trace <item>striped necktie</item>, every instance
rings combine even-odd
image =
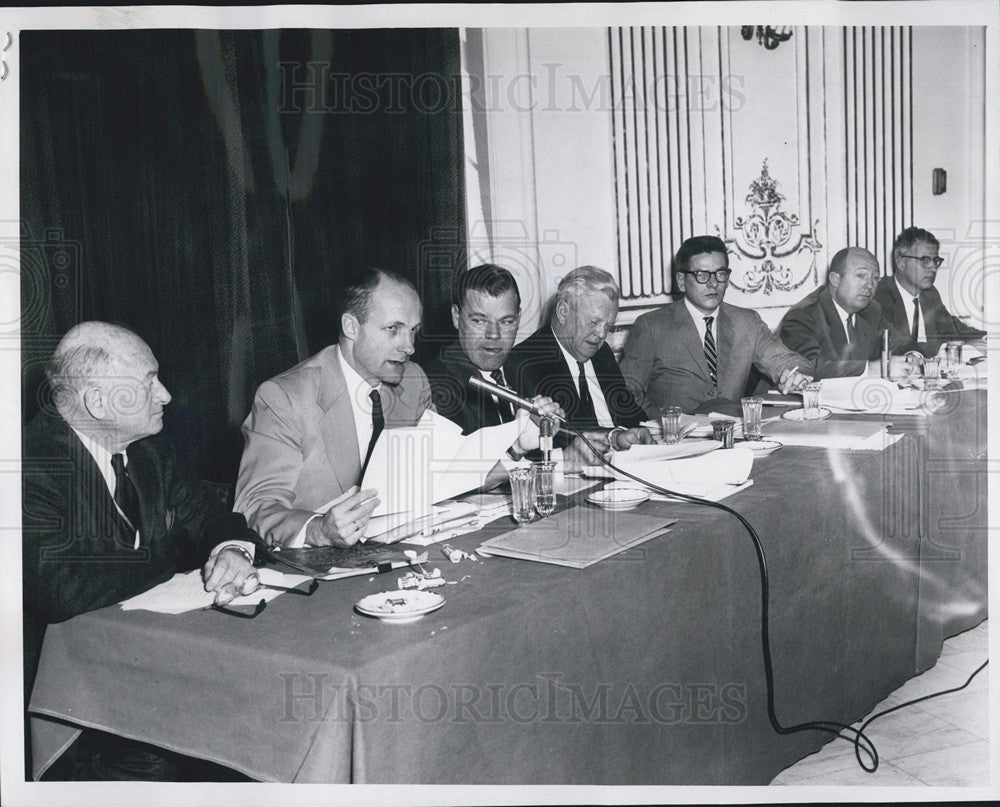
[[[516,415],[513,406],[510,402],[500,399],[496,399],[496,407],[501,424],[515,419]],[[502,368],[498,368],[490,372],[490,374],[495,383],[506,388],[507,386]]]
[[[123,453],[116,453],[111,456],[111,463],[115,476],[115,485],[114,500],[128,524],[137,534],[141,534],[141,524],[140,507],[137,492],[132,481],[129,476],[125,466]]]
[[[712,383],[716,386],[718,385],[717,374],[717,356],[716,343],[712,331],[712,324],[714,320],[714,316],[703,317],[706,325],[704,339],[704,347],[705,357],[707,362]]]

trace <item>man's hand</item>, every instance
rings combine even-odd
[[[811,382],[812,378],[803,374],[798,371],[798,366],[791,368],[787,368],[781,373],[778,381],[779,387],[782,394],[787,394],[800,391],[807,384]]]
[[[647,427],[638,427],[624,430],[615,431],[610,434],[614,449],[620,451],[628,450],[631,446],[636,444],[649,445],[655,442]]]
[[[220,605],[224,605],[239,596],[249,594],[256,590],[260,584],[260,578],[249,559],[242,549],[232,546],[223,549],[209,559],[201,571],[206,591],[216,593],[215,602]]]
[[[581,472],[585,467],[602,465],[601,456],[607,457],[611,449],[606,433],[600,432],[583,432],[600,455],[596,454],[578,437],[574,437],[570,444],[563,450],[563,464],[564,472]]]
[[[336,500],[328,511],[320,518],[313,519],[307,526],[304,544],[312,546],[336,546],[347,547],[355,544],[362,538],[371,514],[380,502],[374,489],[359,490],[356,485],[350,488]]]
[[[561,407],[550,398],[545,396],[537,395],[532,399],[532,403],[540,410],[539,414],[531,413],[524,409],[518,410],[517,417],[521,430],[517,440],[512,447],[514,451],[522,455],[539,448],[539,422],[542,415],[564,418],[565,414]]]

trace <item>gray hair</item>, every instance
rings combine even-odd
[[[603,293],[614,302],[618,302],[620,294],[620,289],[610,273],[598,267],[590,265],[586,265],[575,268],[562,278],[558,285],[556,295],[556,301],[574,302],[583,293]]]
[[[121,326],[97,321],[87,321],[74,326],[62,338],[45,370],[47,378],[57,401],[64,396],[84,391],[93,378],[110,375],[114,362],[120,359],[121,347],[129,341],[143,342],[134,332]]]

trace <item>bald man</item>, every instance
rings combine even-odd
[[[839,250],[830,261],[826,285],[813,292],[786,313],[780,325],[779,334],[785,345],[815,364],[816,379],[880,374],[880,331],[890,330],[890,351],[896,355],[917,349],[916,343],[890,323],[874,297],[880,274],[880,267],[873,254],[862,248],[850,247]]]
[[[212,492],[179,472],[172,446],[161,434],[163,409],[172,397],[159,379],[157,362],[144,340],[125,328],[100,322],[86,322],[72,328],[59,343],[47,369],[55,410],[43,409],[25,428],[23,436],[23,560],[24,678],[26,703],[30,696],[46,626],[127,599],[171,578],[177,572],[201,568],[204,586],[221,604],[260,585],[252,563],[264,546],[241,517],[227,511]],[[85,731],[76,747],[80,779],[172,779],[179,773],[177,766],[153,749],[103,734],[98,742]]]

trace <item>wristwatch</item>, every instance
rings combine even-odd
[[[509,446],[506,452],[509,458],[515,462],[519,462],[523,457],[524,455],[519,453],[515,450],[513,446]]]

